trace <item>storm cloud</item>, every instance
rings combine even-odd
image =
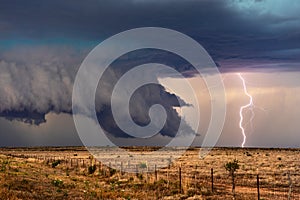
[[[74,80],[82,58],[85,55],[68,48],[60,49],[56,47],[36,47],[32,49],[18,49],[2,56],[6,59],[0,62],[0,91],[1,95],[0,100],[0,116],[4,117],[9,120],[17,120],[26,123],[37,125],[46,122],[45,115],[51,112],[56,114],[63,113],[72,114],[72,92]],[[122,56],[113,63],[111,65],[100,80],[98,89],[96,95],[96,110],[99,122],[107,132],[119,137],[131,137],[118,128],[113,118],[111,110],[111,95],[115,85],[122,75],[135,66],[147,63],[150,57],[152,62],[164,63],[175,68],[179,71],[183,72],[192,68],[187,62],[167,52],[152,50],[151,49],[129,53]],[[174,137],[177,132],[180,121],[180,117],[174,108],[181,105],[190,106],[174,94],[167,92],[164,87],[158,84],[147,85],[140,88],[136,91],[131,99],[130,108],[132,117],[136,123],[142,126],[148,124],[150,119],[148,115],[149,109],[153,104],[160,104],[165,107],[167,114],[167,120],[165,125],[161,132],[162,135]],[[186,123],[185,127],[186,133],[195,133]],[[25,57],[20,56],[17,60],[10,57],[19,53]],[[145,59],[146,54],[149,57]],[[169,58],[164,61],[167,56]]]
[[[80,45],[91,42],[95,44],[114,34],[133,28],[150,26],[170,28],[185,33],[198,41],[206,48],[216,61],[241,59],[246,60],[271,60],[275,61],[282,60],[294,62],[299,62],[300,48],[300,18],[298,14],[300,7],[298,2],[294,0],[286,1],[276,1],[266,0],[262,1],[248,0],[241,1],[235,0],[226,1],[190,0],[186,1],[174,0],[159,1],[155,0],[146,1],[142,0],[125,0],[120,2],[115,0],[65,1],[37,1],[2,0],[0,11],[0,38],[5,41],[3,45],[20,43],[24,40],[32,40],[44,43],[50,42],[69,43],[76,45]]]
[[[71,0],[62,1],[58,0],[49,1],[45,0],[38,1],[0,0],[0,116],[10,120],[17,120],[25,123],[38,125],[46,122],[46,114],[51,113],[63,113],[72,114],[72,89],[77,70],[88,52],[99,43],[112,35],[132,28],[143,27],[162,27],[176,30],[188,35],[200,43],[208,52],[220,68],[220,72],[269,69],[277,71],[295,70],[299,72],[300,54],[300,31],[299,2],[295,0],[284,1],[270,0],[236,0],[222,1],[200,0],[161,0],[91,0],[87,1]],[[98,119],[104,128],[118,137],[129,137],[118,128],[112,118],[109,104],[111,91],[116,80],[129,69],[134,66],[149,62],[155,62],[165,64],[173,67],[186,76],[193,76],[192,67],[183,60],[165,52],[159,52],[144,51],[129,55],[125,55],[112,65],[106,73],[106,87],[99,85],[96,97],[96,106]],[[164,87],[157,85],[151,85],[139,89],[131,103],[131,111],[136,123],[142,125],[149,123],[148,109],[153,104],[158,103],[165,106],[169,119],[160,134],[167,136],[173,136],[176,131],[180,117],[175,109],[183,100],[179,97],[166,91]],[[194,132],[186,125],[187,132]]]

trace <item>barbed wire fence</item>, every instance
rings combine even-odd
[[[167,188],[173,189],[172,193],[183,194],[200,194],[226,197],[231,200],[231,179],[225,170],[210,168],[201,168],[197,165],[190,165],[188,166],[179,164],[170,166],[162,169],[159,164],[142,162],[141,163],[119,162],[114,161],[110,162],[108,166],[103,164],[95,159],[91,156],[87,157],[83,157],[79,156],[75,153],[69,155],[59,156],[51,156],[41,153],[29,153],[25,154],[19,153],[7,153],[5,155],[17,158],[28,159],[34,162],[39,162],[50,166],[56,162],[67,170],[74,171],[79,174],[88,173],[88,168],[94,165],[96,168],[94,175],[99,177],[104,176],[122,179],[133,179],[140,182],[147,183],[153,183],[160,182],[165,184]],[[295,199],[300,199],[300,173],[296,168],[295,171],[290,170],[278,169],[276,173],[265,171],[260,171],[256,173],[248,172],[241,169],[236,174],[235,181],[236,187],[235,192],[240,199],[275,199],[277,200],[286,199],[290,200]]]

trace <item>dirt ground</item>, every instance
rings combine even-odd
[[[223,165],[237,159],[240,168],[236,171],[235,180],[236,186],[235,191],[237,199],[258,199],[257,177],[258,178],[260,199],[300,199],[300,174],[299,149],[279,149],[213,148],[205,158],[199,158],[199,148],[190,149],[177,160],[165,159],[172,156],[173,151],[165,151],[166,156],[151,158],[147,158],[147,152],[152,149],[142,148],[127,149],[127,157],[121,156],[112,149],[105,149],[106,153],[101,153],[94,157],[84,147],[67,147],[45,148],[0,148],[0,199],[233,199],[231,178]],[[95,158],[99,158],[106,162],[100,162]],[[161,164],[168,162],[167,167]]]

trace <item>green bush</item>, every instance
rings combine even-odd
[[[59,160],[55,161],[52,163],[52,168],[54,168],[60,164],[62,162]]]
[[[89,174],[93,174],[96,170],[96,165],[93,165],[88,167],[88,172]]]
[[[147,164],[145,163],[141,163],[140,162],[139,167],[143,169],[147,168]]]
[[[229,173],[230,177],[231,175],[232,181],[232,185],[233,199],[235,199],[235,173],[239,168],[239,164],[237,159],[235,159],[231,162],[227,162],[224,167],[225,167],[225,168]]]
[[[225,164],[225,168],[230,174],[230,175],[234,174],[235,171],[239,169],[239,167],[238,160],[234,159],[232,162],[228,162]]]

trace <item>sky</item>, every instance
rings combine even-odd
[[[251,117],[249,111],[244,112],[247,138],[245,146],[254,147],[299,147],[300,136],[299,132],[300,128],[298,121],[300,114],[298,103],[300,99],[300,15],[300,3],[296,0],[229,0],[225,1],[191,0],[125,0],[121,1],[113,0],[67,1],[0,0],[0,139],[0,146],[33,146],[82,145],[72,118],[72,90],[77,71],[84,59],[95,46],[114,34],[134,28],[145,27],[161,27],[175,30],[184,33],[198,42],[204,47],[217,65],[224,83],[226,94],[226,117],[223,131],[218,141],[217,146],[240,146],[243,139],[239,125],[239,109],[249,101],[243,90],[242,83],[236,73],[241,73],[245,79],[248,91],[253,96],[255,117],[254,116],[252,126],[248,123]],[[185,109],[189,109],[190,98],[191,94],[183,90],[175,94],[167,90],[168,85],[180,85],[182,79],[168,75],[161,76],[158,81],[161,85],[153,85],[139,89],[136,93],[131,105],[132,114],[137,124],[144,125],[149,122],[148,111],[151,105],[159,103],[166,108],[168,119],[165,126],[157,136],[147,140],[134,140],[118,128],[112,118],[109,102],[114,83],[128,70],[137,65],[155,61],[171,66],[185,75],[195,90],[200,107],[200,125],[198,129],[191,131],[187,122],[185,130],[196,135],[193,145],[201,145],[210,119],[210,108],[212,100],[207,92],[209,88],[203,83],[203,78],[193,72],[193,67],[184,60],[168,52],[148,50],[142,50],[129,53],[120,57],[106,73],[103,84],[99,84],[95,100],[98,120],[114,143],[121,145],[165,145],[173,138],[180,120],[179,103],[185,104]]]

